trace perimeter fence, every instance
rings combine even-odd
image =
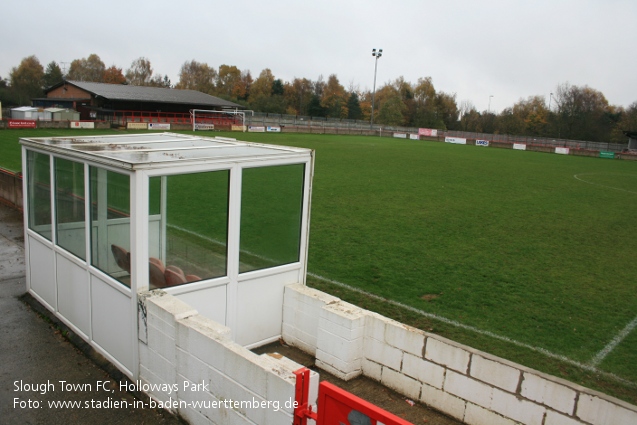
[[[246,113],[246,125],[253,126],[273,126],[280,127],[285,131],[307,133],[334,134],[373,135],[392,137],[394,133],[418,134],[418,127],[388,126],[376,124],[371,125],[368,121],[292,115],[264,113],[255,112],[253,116]],[[519,143],[531,145],[551,147],[566,147],[574,149],[597,151],[621,152],[627,148],[627,144],[608,143],[552,138],[469,132],[452,130],[438,130],[435,139],[444,140],[445,137],[456,137],[474,140],[485,140],[510,144]]]

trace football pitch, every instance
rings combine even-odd
[[[637,162],[624,161],[376,137],[303,134],[211,133],[249,141],[305,147],[316,150],[310,229],[309,284],[380,313],[533,368],[595,388],[635,403],[637,394]],[[65,132],[13,131],[0,131],[0,166],[15,155],[7,149],[14,144],[5,138],[35,137],[69,134]]]

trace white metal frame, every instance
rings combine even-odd
[[[286,276],[296,282],[305,284],[309,233],[309,217],[314,161],[313,152],[303,149],[272,146],[250,143],[245,146],[269,147],[280,150],[280,154],[265,157],[247,156],[241,159],[207,159],[131,165],[118,160],[96,156],[89,153],[72,151],[36,143],[38,139],[24,139],[22,143],[23,167],[26,176],[23,180],[23,193],[28,194],[28,166],[26,154],[27,150],[49,155],[49,163],[51,203],[51,241],[29,228],[28,221],[30,205],[28,195],[24,203],[24,212],[26,219],[25,234],[27,290],[75,332],[87,339],[88,343],[115,364],[129,377],[136,379],[139,375],[138,316],[138,293],[148,291],[149,229],[149,178],[157,176],[162,176],[162,249],[165,249],[166,219],[166,176],[224,170],[230,171],[227,252],[227,272],[225,276],[173,287],[165,288],[166,292],[178,297],[226,285],[225,324],[229,326],[235,339],[242,338],[238,328],[247,326],[239,315],[238,308],[243,288],[252,285],[271,285],[276,276]],[[299,258],[297,262],[239,274],[242,169],[247,168],[296,164],[305,164]],[[90,166],[128,175],[130,180],[130,251],[135,253],[131,265],[131,283],[129,288],[92,265],[91,238]],[[38,243],[52,250],[53,268],[51,275],[57,283],[57,257],[65,259],[84,271],[88,285],[88,333],[60,312],[59,285],[54,283],[54,302],[50,303],[32,288],[31,262],[38,260],[30,258],[30,248],[32,244]],[[82,260],[57,245],[55,175],[54,158],[61,158],[84,164],[85,228],[86,259]],[[109,351],[108,347],[102,347],[95,339],[93,317],[93,281],[105,283],[109,287],[129,299],[128,315],[131,319],[129,326],[131,354],[132,362],[125,364]],[[277,335],[271,335],[265,339],[244,341],[246,346],[252,347],[278,339],[280,332],[280,324]],[[117,136],[96,136],[100,139],[109,139],[108,143],[117,143]],[[275,314],[282,314],[282,286],[275,282],[274,287],[281,289],[281,306]],[[192,137],[164,132],[178,139]],[[232,139],[216,139],[232,144]]]

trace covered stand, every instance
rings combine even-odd
[[[138,376],[138,294],[159,287],[197,309],[199,313],[229,327],[236,342],[247,347],[253,347],[276,340],[281,334],[283,287],[293,283],[305,283],[313,152],[307,149],[248,143],[220,137],[204,137],[167,133],[129,135],[22,139],[25,204],[25,236],[28,291],[91,345],[134,377]]]

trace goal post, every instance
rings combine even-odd
[[[236,110],[214,110],[192,109],[190,112],[190,117],[193,131],[213,130],[221,128],[227,128],[234,131],[239,130],[246,132],[245,119],[245,112]]]

